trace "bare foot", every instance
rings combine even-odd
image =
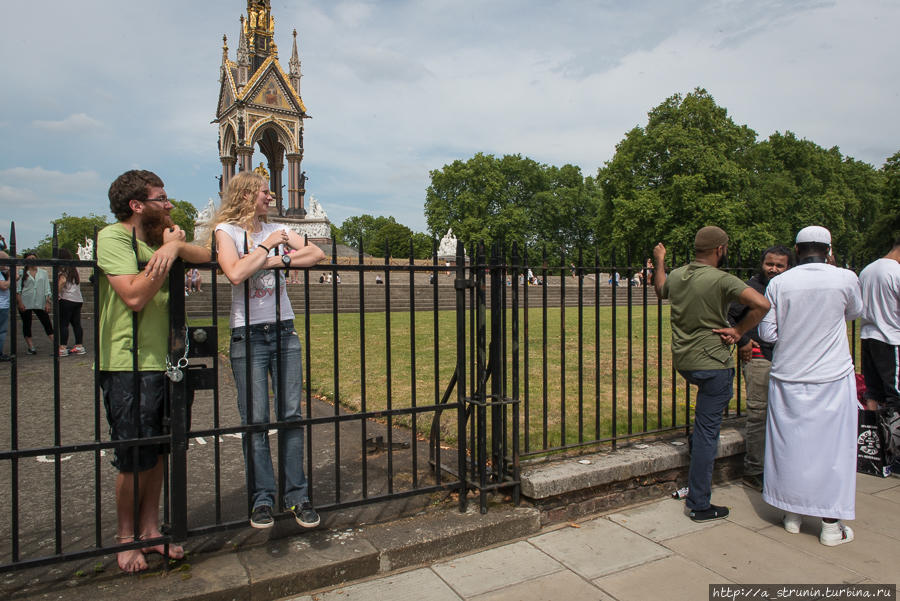
[[[180,545],[168,544],[168,557],[171,559],[182,559],[184,556],[184,550]],[[141,550],[144,554],[151,553],[156,553],[165,556],[165,545],[163,544],[156,545],[142,548]],[[147,540],[163,536],[158,532],[157,533],[144,535],[141,537]]]
[[[147,569],[148,565],[143,553],[137,548],[117,553],[117,561],[118,565],[123,572],[130,573],[137,573]]]

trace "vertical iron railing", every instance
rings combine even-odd
[[[305,318],[300,334],[306,365],[282,365],[280,329],[276,338],[274,420],[253,419],[253,403],[249,401],[247,425],[237,423],[233,384],[219,370],[219,295],[215,244],[211,263],[199,266],[209,273],[209,295],[187,301],[181,290],[185,265],[177,261],[170,274],[170,357],[189,357],[184,380],[170,385],[165,436],[112,442],[106,438],[96,371],[93,375],[93,405],[84,403],[85,439],[70,439],[65,420],[68,368],[58,357],[51,360],[46,383],[52,423],[45,442],[22,428],[22,357],[16,357],[19,332],[11,309],[9,336],[12,359],[0,377],[8,381],[8,448],[0,449],[0,462],[9,462],[9,501],[0,572],[101,555],[247,525],[250,503],[234,502],[246,493],[248,470],[230,440],[247,436],[252,451],[254,433],[272,432],[278,439],[278,489],[284,490],[282,433],[298,428],[305,432],[305,472],[316,507],[325,512],[437,491],[457,492],[460,511],[474,492],[483,512],[492,493],[507,490],[518,501],[520,460],[561,450],[620,444],[637,437],[689,430],[691,393],[672,367],[668,339],[668,305],[653,294],[646,254],[611,253],[610,257],[521,246],[475,245],[469,252],[458,242],[452,266],[440,266],[435,242],[430,259],[396,261],[367,258],[360,247],[356,257],[342,260],[332,244],[329,263],[330,285],[313,284],[311,268],[302,268],[303,283],[289,288],[281,270],[273,270],[277,317],[285,289]],[[105,458],[117,445],[129,453],[146,444],[170,445],[163,509],[167,528],[157,540],[111,544],[112,511],[108,504],[112,473]],[[47,458],[48,479],[40,481],[49,500],[39,539],[51,541],[43,548],[23,525],[24,470],[39,457]],[[78,516],[61,511],[70,464],[68,456],[82,456],[92,511]],[[301,370],[306,408],[300,421],[283,420],[284,380],[291,369]],[[53,257],[32,263],[53,273],[52,300],[57,301],[57,274],[66,264],[93,270],[95,283],[104,277],[93,260],[62,261],[54,249]],[[0,262],[9,268],[11,307],[16,307],[18,271],[26,262],[14,256]],[[92,300],[95,364],[99,358],[99,288],[85,295]],[[419,419],[431,419],[427,460],[419,458]],[[247,317],[252,311],[247,285],[235,287]],[[669,267],[679,264],[688,253],[670,253]],[[431,328],[423,326],[420,311],[432,311]],[[14,228],[9,238],[12,255],[17,251]],[[729,267],[745,279],[747,267]],[[374,274],[384,274],[383,284],[372,284]],[[739,392],[732,413],[742,413]],[[253,350],[245,340],[248,367]],[[851,324],[851,342],[859,334]]]

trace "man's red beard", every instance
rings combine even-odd
[[[147,242],[150,246],[157,247],[162,245],[163,241],[163,233],[166,228],[170,227],[174,224],[167,210],[163,208],[157,208],[147,203],[145,203],[142,215],[142,227]]]

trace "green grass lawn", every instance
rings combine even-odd
[[[513,387],[511,312],[507,311],[505,396],[520,398],[521,451],[534,451],[613,437],[613,419],[617,436],[685,425],[686,385],[681,377],[673,378],[668,307],[647,307],[646,324],[642,306],[634,306],[630,319],[632,328],[629,340],[627,307],[616,307],[614,337],[612,307],[585,307],[580,318],[577,308],[553,308],[527,310],[527,340],[524,311],[520,309],[518,395]],[[436,404],[442,397],[456,366],[456,320],[454,311],[430,312],[381,313],[342,313],[335,320],[331,314],[310,315],[311,392],[353,411],[374,411]],[[455,420],[445,418],[441,423],[442,436],[451,443],[456,439]],[[221,352],[228,353],[228,319],[219,320]],[[431,425],[431,412],[418,415],[417,432],[427,432]],[[466,314],[467,365],[471,367],[470,314]],[[304,341],[305,316],[298,315],[295,323]],[[412,426],[410,416],[397,416],[393,423]],[[485,315],[486,338],[490,339],[490,314]],[[472,379],[466,381],[467,394],[472,394]],[[738,409],[734,399],[730,411]],[[661,321],[662,345],[658,335]],[[456,401],[456,390],[449,399]]]

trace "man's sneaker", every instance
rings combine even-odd
[[[747,474],[743,476],[742,481],[744,485],[757,491],[762,493],[763,487],[763,479],[762,475],[751,474]]]
[[[292,506],[290,509],[294,515],[297,523],[304,528],[313,528],[319,525],[320,521],[320,517],[308,500],[299,506]]]
[[[274,525],[274,520],[271,507],[267,505],[261,505],[254,508],[250,517],[250,523],[253,528],[262,529],[272,528]]]
[[[790,512],[787,512],[783,519],[783,524],[785,529],[788,533],[795,534],[800,532],[802,521],[802,515]]]
[[[63,357],[67,356],[70,354],[69,350],[65,347],[60,347],[58,350],[58,356]]]
[[[840,521],[829,523],[823,521],[820,536],[820,541],[823,545],[830,546],[836,546],[845,543],[851,542],[854,538],[853,530],[849,527],[844,525]]]
[[[702,510],[691,510],[689,514],[690,519],[696,522],[703,522],[726,518],[729,514],[729,510],[727,507],[721,506],[710,505],[709,508]]]
[[[69,349],[69,354],[80,355],[86,354],[86,351],[83,345],[76,345]]]

